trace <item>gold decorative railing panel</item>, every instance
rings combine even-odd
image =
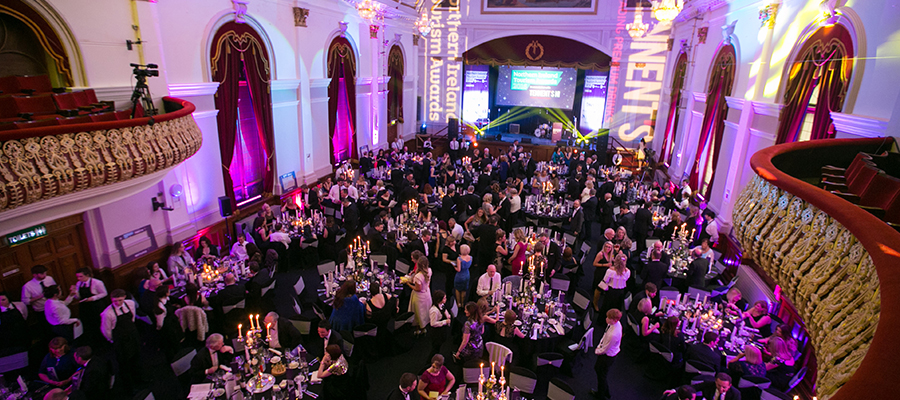
[[[201,147],[202,135],[191,114],[187,114],[156,123],[74,133],[66,133],[14,139],[3,141],[0,135],[0,212],[51,198],[128,180],[160,171],[180,163],[195,153]]]
[[[850,231],[827,214],[801,199],[756,176],[740,195],[733,215],[734,232],[744,250],[743,257],[752,259],[782,288],[782,294],[792,302],[805,322],[816,354],[818,371],[816,383],[818,398],[828,400],[847,382],[860,365],[874,336],[879,321],[880,309],[879,281],[872,258]]]

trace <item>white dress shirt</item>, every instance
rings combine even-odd
[[[517,212],[521,209],[521,199],[519,195],[517,194],[518,195],[508,197],[510,204],[510,213],[513,214]]]
[[[231,255],[235,257],[239,260],[248,260],[249,258],[248,254],[246,250],[246,246],[247,242],[246,241],[242,244],[239,242],[234,243],[231,249]]]
[[[271,326],[269,332],[270,338],[268,342],[269,348],[277,348],[275,349],[282,347],[279,341],[278,330],[278,324],[276,323]]]
[[[618,275],[613,268],[608,268],[602,281],[607,284],[609,288],[614,289],[624,289],[630,276],[631,272],[627,267],[622,275]]]
[[[622,326],[620,320],[615,323],[608,326],[599,344],[595,350],[595,355],[605,355],[609,357],[614,357],[619,353],[622,336]]]
[[[71,318],[71,311],[68,306],[72,299],[72,296],[64,300],[48,299],[44,305],[45,307],[44,311],[47,320],[50,325],[64,325],[73,324],[79,321],[77,318]]]
[[[340,204],[340,190],[342,186],[336,184],[331,187],[328,196],[332,203],[336,204]]]
[[[34,303],[31,303],[34,298],[39,297],[43,295],[43,288],[56,285],[55,281],[51,276],[47,276],[41,281],[34,279],[30,280],[23,285],[21,298],[23,303],[27,305],[30,304],[32,309],[37,312],[43,312],[44,310],[46,299],[42,298],[34,301]]]
[[[283,243],[286,247],[288,247],[291,241],[291,240],[290,236],[286,233],[278,231],[277,231],[270,234],[270,242],[279,242]]]
[[[479,277],[476,293],[480,296],[484,296],[488,295],[491,291],[495,291],[499,289],[501,284],[501,278],[499,273],[494,274],[493,278],[489,277],[488,272]]]
[[[346,187],[348,194],[348,196],[354,199],[354,200],[358,200],[359,199],[359,195],[358,191],[356,187],[352,185],[351,185],[347,187]]]
[[[719,239],[718,223],[714,219],[707,224],[707,226],[705,230],[708,235],[710,235],[710,243],[713,244],[717,243]]]
[[[451,324],[451,320],[449,315],[446,310],[442,313],[440,309],[436,306],[432,305],[429,312],[430,316],[430,326],[436,328]]]
[[[83,282],[79,281],[76,284],[76,290],[75,294],[78,298],[78,290],[84,287],[89,287],[92,296],[85,299],[80,299],[83,301],[96,301],[101,299],[107,296],[107,290],[104,283],[97,279],[89,278],[87,282]]]
[[[22,318],[27,320],[28,314],[28,310],[24,303],[20,302],[11,302],[9,307],[0,306],[0,313],[4,313],[13,310],[17,310],[21,314]]]
[[[464,234],[464,229],[462,225],[460,224],[455,224],[451,231],[451,235],[457,239],[458,242],[463,236]]]
[[[134,301],[127,298],[121,308],[116,308],[112,305],[105,308],[101,314],[101,332],[106,339],[110,342],[113,342],[113,331],[117,324],[117,318],[123,314],[130,312],[132,322],[134,322],[136,315],[136,305]]]

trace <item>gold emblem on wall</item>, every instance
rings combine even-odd
[[[534,61],[538,61],[543,57],[544,53],[544,48],[536,39],[528,45],[525,50],[525,54],[528,59]]]

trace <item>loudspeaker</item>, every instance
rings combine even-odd
[[[218,198],[219,203],[220,213],[222,217],[227,217],[233,215],[233,212],[231,200],[228,196],[222,196]]]
[[[532,143],[532,138],[528,137],[521,139],[521,143],[525,144],[529,144]]]
[[[459,120],[455,118],[450,118],[448,122],[448,140],[454,140],[458,138],[459,132]]]
[[[518,124],[511,124],[513,123],[509,124],[509,133],[512,134],[519,134],[520,132],[520,125]]]

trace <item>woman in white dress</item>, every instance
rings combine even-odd
[[[407,281],[407,285],[413,289],[410,300],[408,311],[414,312],[416,324],[418,328],[415,334],[423,334],[425,330],[430,324],[430,308],[432,304],[430,285],[431,272],[427,257],[419,257],[416,261],[416,266],[413,276]]]

